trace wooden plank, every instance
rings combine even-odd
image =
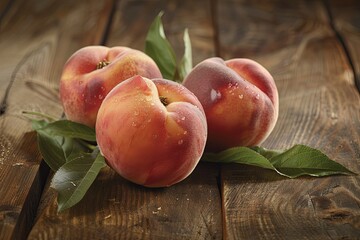
[[[360,30],[360,5],[359,1],[353,0],[348,0],[344,1],[338,0],[330,0],[332,1],[327,1],[329,10],[332,18],[334,30],[338,33],[341,40],[344,44],[353,69],[352,69],[355,74],[355,78],[356,86],[360,92],[360,38],[359,34]]]
[[[111,7],[111,1],[90,1],[82,3],[71,1],[62,1],[60,5],[55,1],[19,1],[14,1],[2,19],[0,33],[1,60],[0,69],[0,165],[0,239],[24,239],[30,230],[34,219],[37,207],[48,172],[47,168],[40,164],[41,159],[36,142],[36,136],[31,130],[29,121],[21,115],[22,110],[33,111],[42,111],[55,116],[60,116],[62,112],[57,95],[57,86],[63,64],[73,51],[87,44],[98,43],[107,23],[107,17]],[[89,21],[88,15],[96,16],[93,21]]]
[[[1,25],[1,20],[5,15],[7,11],[10,7],[12,3],[12,1],[10,0],[4,0],[0,2],[0,23]]]
[[[61,213],[57,213],[56,194],[52,189],[48,189],[43,198],[44,207],[40,213],[39,218],[28,239],[189,239],[193,237],[200,239],[221,239],[220,195],[216,186],[218,173],[216,165],[206,164],[200,164],[190,176],[180,183],[171,187],[154,189],[137,186],[123,179],[109,168],[102,171],[82,201],[74,207]]]
[[[346,55],[336,35],[330,26],[326,6],[320,1],[239,1],[218,2],[217,13],[220,53],[223,58],[247,57],[254,59],[264,65],[273,75],[279,89],[280,99],[280,113],[277,125],[263,147],[286,149],[296,143],[306,144],[320,149],[330,157],[343,164],[356,172],[360,171],[360,97],[354,85],[353,74]],[[221,172],[224,215],[224,239],[357,239],[360,235],[359,217],[360,189],[358,176],[337,176],[317,179],[304,177],[293,180],[283,178],[272,172],[253,167],[228,165],[223,167]]]
[[[39,211],[38,219],[28,239],[155,239],[220,239],[222,235],[221,212],[221,202],[217,182],[219,170],[216,164],[203,163],[198,165],[194,172],[187,179],[180,183],[168,188],[151,189],[132,184],[125,180],[108,168],[102,171],[99,176],[82,201],[74,207],[57,215],[56,193],[50,189],[44,194]],[[210,7],[209,2],[179,1],[124,1],[119,2],[107,40],[106,45],[111,46],[119,45],[128,46],[142,50],[144,45],[146,33],[152,21],[160,10],[165,10],[163,20],[168,37],[173,41],[180,42],[182,38],[183,26],[188,26],[193,42],[193,50],[198,62],[200,56],[212,55],[215,48],[207,43],[212,41],[213,33],[211,24]],[[181,53],[182,45],[174,44],[176,51]]]

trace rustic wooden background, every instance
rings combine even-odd
[[[118,0],[61,1],[49,0],[0,0],[0,239],[257,239],[360,239],[360,176],[337,176],[322,178],[303,177],[293,180],[283,178],[270,171],[250,166],[200,163],[191,176],[173,187],[162,189],[147,189],[127,182],[108,168],[101,172],[98,178],[79,205],[61,214],[57,214],[56,193],[48,186],[52,173],[42,161],[37,147],[36,136],[27,120],[20,114],[24,110],[40,111],[61,117],[62,111],[58,97],[58,84],[63,64],[74,51],[86,45],[129,46],[143,51],[145,36],[151,22],[160,10],[164,10],[163,22],[168,37],[175,47],[178,54],[182,54],[182,36],[184,28],[189,28],[195,64],[208,57],[217,56],[225,58],[249,57],[263,64],[274,76],[280,95],[280,115],[275,130],[262,146],[283,149],[299,143],[322,149],[329,157],[360,174],[360,2],[355,0],[331,0],[327,1],[247,0]]]

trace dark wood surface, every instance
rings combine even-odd
[[[57,213],[56,194],[48,185],[53,174],[42,161],[36,142],[36,137],[27,119],[20,114],[24,110],[42,111],[60,117],[62,112],[57,93],[62,66],[73,52],[86,45],[129,46],[143,51],[145,36],[151,22],[160,10],[164,10],[163,22],[167,35],[179,56],[183,53],[182,36],[184,28],[188,27],[192,43],[194,64],[214,55],[225,58],[246,57],[256,60],[265,66],[273,75],[279,90],[280,100],[279,120],[272,134],[262,145],[266,147],[283,149],[299,142],[320,149],[333,159],[359,174],[360,170],[360,3],[354,0],[304,1],[278,1],[212,0],[204,1],[176,0],[67,1],[16,0],[0,2],[0,223],[0,239],[297,239],[360,239],[360,176],[337,176],[322,178],[303,177],[296,179],[286,179],[270,171],[250,166],[200,163],[187,179],[173,187],[161,189],[149,189],[127,182],[108,168],[103,170],[80,204],[62,213]]]

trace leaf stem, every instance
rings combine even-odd
[[[27,111],[22,111],[22,114],[27,115],[31,115],[40,117],[44,118],[50,122],[56,121],[56,117],[55,119],[54,117],[44,113],[39,112]]]

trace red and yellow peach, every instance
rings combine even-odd
[[[220,58],[211,58],[205,60],[197,65],[188,75],[184,80],[183,85],[191,91],[197,96],[203,107],[207,118],[208,128],[208,138],[206,151],[217,152],[231,147],[240,146],[252,146],[257,145],[266,139],[273,129],[276,123],[278,116],[278,92],[272,76],[263,66],[253,60],[241,58],[233,59],[226,61]]]
[[[159,69],[154,61],[143,52],[133,49],[125,47],[116,47],[110,48],[102,46],[88,46],[77,51],[69,58],[64,67],[60,82],[60,97],[66,117],[70,120],[94,127],[98,110],[103,100],[110,90],[119,83],[135,75],[140,75],[149,78],[160,78],[161,74]]]
[[[113,88],[102,103],[98,113],[96,124],[96,136],[99,147],[108,164],[118,173],[126,179],[138,184],[150,187],[160,187],[173,185],[187,177],[193,170],[202,156],[205,147],[207,136],[207,125],[205,116],[202,106],[193,93],[180,84],[171,81],[160,79],[150,80],[140,76],[134,76]]]

